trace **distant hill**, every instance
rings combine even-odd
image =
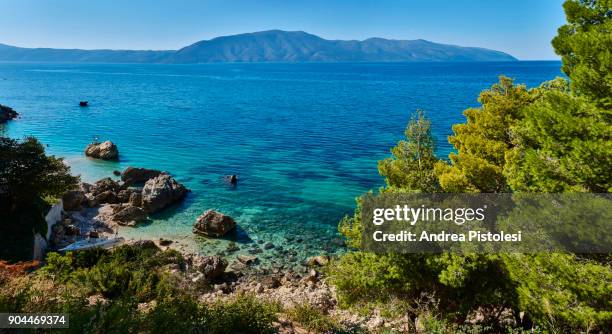
[[[163,62],[175,53],[175,51],[149,51],[127,50],[92,50],[70,49],[34,48],[23,48],[0,44],[0,61],[49,62],[78,62],[123,63],[154,63]]]
[[[361,41],[353,40],[328,40],[305,32],[297,31],[292,32],[277,30],[266,31],[219,37],[198,42],[176,51],[106,50],[54,49],[46,48],[22,48],[0,44],[0,61],[38,61],[63,62],[151,63],[200,63],[223,62],[345,62],[349,61],[392,62],[403,61],[410,62],[421,61],[425,62],[448,61],[514,61],[518,60],[507,53],[481,48],[440,44],[424,40],[391,40],[380,38],[372,38]]]

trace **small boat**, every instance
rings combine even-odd
[[[117,238],[108,239],[96,238],[90,238],[73,243],[59,250],[63,252],[70,251],[74,251],[94,248],[98,248],[109,249],[121,245],[126,239],[119,237]]]
[[[88,101],[80,101],[79,104],[79,106],[83,107],[87,107],[88,105]]]

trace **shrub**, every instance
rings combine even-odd
[[[228,301],[218,301],[206,306],[204,323],[208,333],[212,333],[227,334],[239,332],[252,333],[273,333],[274,331],[272,324],[277,318],[276,313],[280,311],[280,306],[277,304],[272,304],[260,301],[254,296],[245,294],[241,294]]]
[[[289,318],[310,330],[319,333],[327,333],[340,331],[339,324],[338,324],[328,316],[316,308],[309,304],[304,304],[302,305],[298,305],[286,312]]]

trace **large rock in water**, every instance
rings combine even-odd
[[[235,228],[236,224],[234,220],[229,216],[218,212],[214,210],[208,210],[198,217],[193,227],[193,233],[206,235],[207,236],[213,236],[218,237],[224,235]]]
[[[184,198],[189,190],[170,176],[166,174],[162,174],[147,181],[142,190],[142,208],[146,211],[151,213],[159,211],[176,202]]]
[[[85,150],[85,155],[94,158],[106,160],[117,160],[119,154],[118,149],[116,145],[110,141],[106,141],[101,143],[93,143],[87,146]]]
[[[146,212],[141,208],[130,205],[122,205],[117,208],[116,211],[112,216],[112,221],[113,221],[120,225],[133,226],[143,221],[147,218]]]
[[[158,170],[140,168],[129,166],[121,174],[121,180],[130,185],[137,183],[143,183],[162,174],[162,172]]]
[[[18,113],[16,111],[9,107],[0,104],[0,124],[4,123],[17,117]]]

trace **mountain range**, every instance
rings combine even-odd
[[[243,62],[383,62],[492,61],[517,61],[514,57],[504,52],[475,47],[466,47],[436,43],[420,39],[416,40],[393,40],[381,38],[372,38],[361,41],[355,40],[327,40],[315,35],[300,31],[270,30],[266,31],[226,36],[200,41],[180,49],[156,51],[148,50],[97,50],[34,48],[24,48],[0,44],[0,61],[59,62],[140,63],[184,63]]]

